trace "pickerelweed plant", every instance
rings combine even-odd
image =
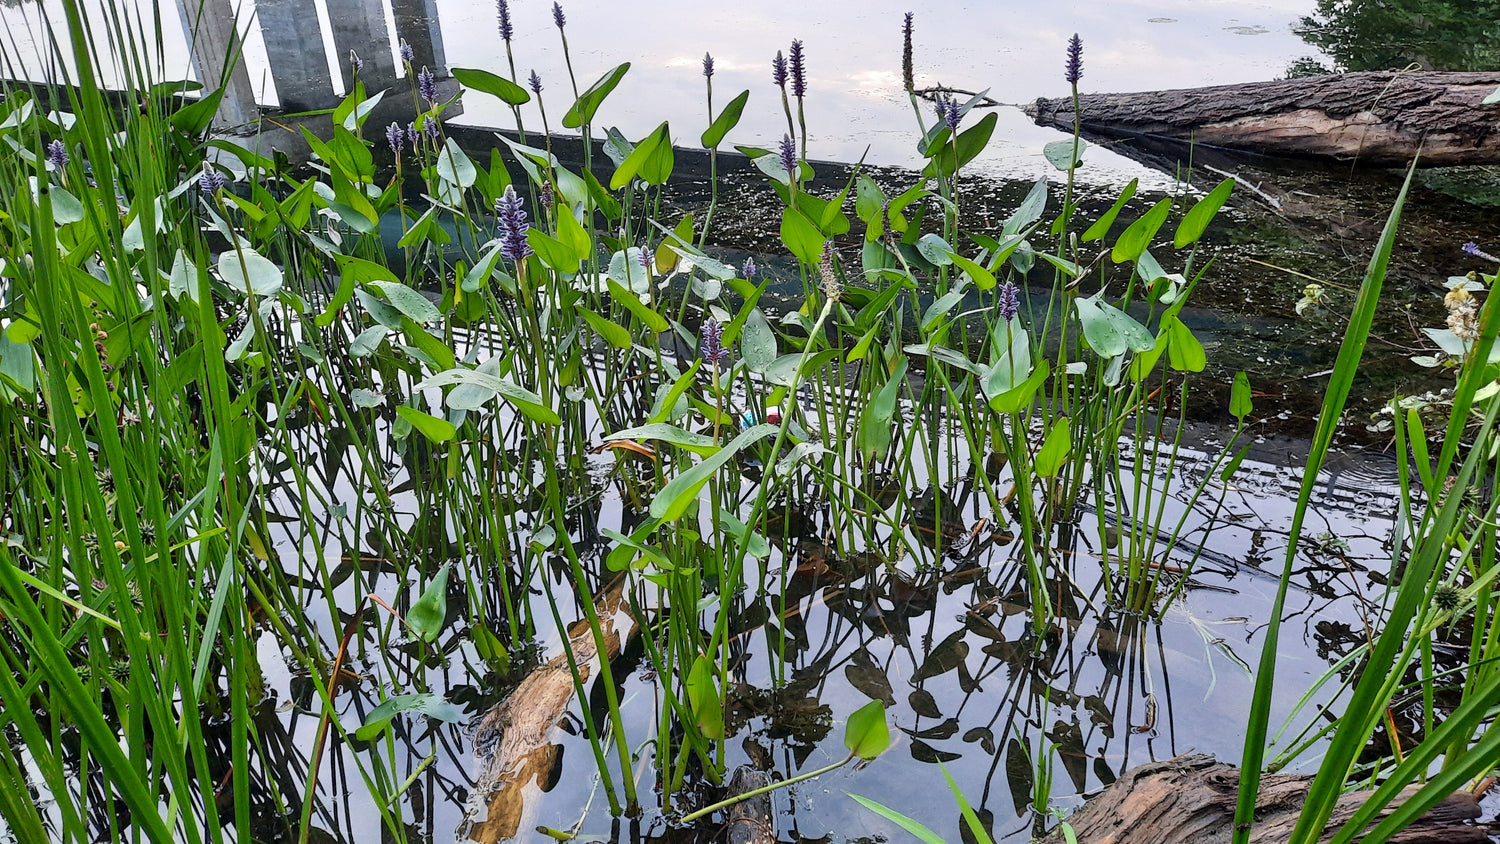
[[[713,247],[719,156],[752,96],[745,90],[714,111],[712,58],[704,57],[712,195],[701,220],[664,202],[680,138],[666,122],[635,140],[598,121],[628,62],[579,87],[559,122],[583,138],[582,166],[573,170],[557,155],[544,108],[541,134],[523,132],[521,106],[541,107],[542,79],[517,75],[508,4],[497,5],[507,68],[451,70],[461,89],[450,98],[404,49],[412,119],[366,127],[382,98],[358,80],[322,130],[301,129],[312,156],[302,169],[212,136],[220,92],[157,79],[137,21],[88,19],[77,0],[63,0],[69,74],[57,87],[11,86],[0,103],[0,366],[0,505],[0,686],[9,751],[0,752],[0,817],[21,840],[244,840],[260,834],[308,840],[333,818],[325,777],[365,791],[392,841],[411,838],[411,787],[439,752],[415,753],[417,726],[463,719],[449,673],[495,689],[526,682],[541,639],[562,638],[555,674],[571,679],[602,796],[615,816],[650,808],[682,820],[721,808],[687,785],[725,778],[732,697],[753,667],[772,679],[772,709],[787,709],[807,635],[800,604],[825,571],[917,594],[942,584],[948,562],[996,559],[1010,600],[1029,605],[1030,653],[1041,654],[1073,594],[1073,546],[1091,530],[1107,577],[1102,602],[1134,624],[1165,612],[1191,572],[1186,510],[1168,502],[1191,385],[1207,359],[1182,310],[1204,269],[1195,249],[1234,185],[1162,198],[1126,224],[1135,182],[1097,220],[1081,221],[1073,180],[1086,146],[1077,134],[1044,150],[1064,179],[1060,207],[1043,179],[993,231],[970,223],[968,167],[986,148],[998,120],[979,97],[942,100],[931,123],[916,100],[909,15],[903,64],[925,167],[894,187],[859,169],[830,188],[808,160],[805,105],[817,106],[802,40],[772,63],[788,125],[783,138],[734,148],[762,172],[801,296],[774,309],[768,271],[727,263]],[[495,97],[513,109],[518,124],[482,155],[452,138],[443,116],[459,97]],[[276,718],[263,652],[276,652],[302,694],[288,706],[317,725],[308,748]],[[890,744],[882,704],[849,713],[847,760],[871,760]],[[627,699],[612,660],[634,629],[654,684],[650,698]],[[127,95],[105,96],[95,43],[126,45],[109,60]],[[1239,463],[1233,439],[1189,497],[1196,501]],[[1420,536],[1446,536],[1457,516],[1424,515]],[[1235,377],[1230,411],[1243,428],[1251,394]],[[1078,90],[1083,43],[1069,45],[1066,80]],[[621,501],[619,521],[603,523],[606,494]],[[490,733],[473,737],[481,757],[496,745]],[[1014,555],[983,557],[1014,539]],[[566,55],[566,18],[553,6]]]

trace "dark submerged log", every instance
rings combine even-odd
[[[772,797],[769,792],[748,798],[732,805],[726,811],[726,841],[730,844],[773,844],[777,839],[774,823]],[[741,766],[734,771],[726,786],[727,796],[735,796],[768,786],[772,781],[769,773],[749,766]]]
[[[1081,844],[1229,844],[1240,778],[1238,768],[1197,753],[1133,768],[1068,819]],[[1481,813],[1473,797],[1461,791],[1444,800],[1390,840],[1402,844],[1486,844],[1496,830],[1467,822]],[[1277,844],[1287,841],[1303,806],[1312,776],[1276,774],[1263,777],[1257,808],[1257,820],[1250,838],[1252,844]],[[1340,797],[1323,837],[1326,842],[1366,799],[1371,792],[1350,792]],[[1414,787],[1406,789],[1378,820],[1416,791]],[[1057,844],[1064,838],[1056,831],[1045,841]]]
[[[1328,158],[1374,166],[1406,166],[1421,148],[1421,167],[1500,163],[1500,104],[1482,105],[1482,100],[1500,88],[1500,72],[1462,73],[1436,72],[1362,72],[1277,81],[1126,94],[1085,94],[1080,97],[1081,128],[1087,136],[1111,138],[1147,138],[1285,156]],[[1072,98],[1037,100],[1024,108],[1036,123],[1072,131],[1075,117]]]

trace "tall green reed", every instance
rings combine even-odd
[[[1421,514],[1404,522],[1409,532],[1392,557],[1392,575],[1399,579],[1380,619],[1383,626],[1356,658],[1357,675],[1309,793],[1308,803],[1293,834],[1295,840],[1310,840],[1322,834],[1334,803],[1355,772],[1358,757],[1379,725],[1390,723],[1390,710],[1414,665],[1422,701],[1424,736],[1415,748],[1400,748],[1396,734],[1389,735],[1395,757],[1381,773],[1376,791],[1334,835],[1333,841],[1386,840],[1433,805],[1491,768],[1493,737],[1478,728],[1493,699],[1493,672],[1483,667],[1493,635],[1491,584],[1494,577],[1493,503],[1470,521],[1469,491],[1484,488],[1493,473],[1493,431],[1497,410],[1492,396],[1483,387],[1495,374],[1492,350],[1497,329],[1494,298],[1490,295],[1474,325],[1455,389],[1444,442],[1435,462],[1431,462],[1421,421],[1415,412],[1402,419],[1397,438],[1403,468],[1401,500],[1404,514]],[[1435,683],[1431,646],[1435,633],[1467,608],[1474,601],[1475,621],[1460,699],[1438,726],[1433,717]],[[1391,241],[1405,195],[1403,190],[1370,268],[1376,291],[1392,250]],[[1377,813],[1390,804],[1400,790],[1418,779],[1426,784],[1371,829]],[[1420,503],[1407,481],[1413,468],[1422,485]],[[1466,590],[1455,585],[1463,578],[1472,582]],[[1453,467],[1460,456],[1465,457],[1455,476]],[[1257,686],[1268,685],[1270,678],[1260,677]]]

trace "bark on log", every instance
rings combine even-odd
[[[1085,94],[1080,97],[1081,128],[1087,136],[1113,138],[1150,138],[1284,156],[1330,158],[1375,166],[1406,166],[1421,148],[1421,167],[1500,163],[1500,104],[1482,105],[1481,101],[1500,87],[1500,72],[1457,73],[1445,72],[1360,72],[1289,80],[1126,94]],[[1073,131],[1075,114],[1072,98],[1037,100],[1024,108],[1037,124]]]
[[[1229,844],[1239,783],[1239,769],[1199,753],[1133,768],[1068,819],[1081,844]],[[1486,844],[1496,830],[1463,822],[1480,816],[1479,808],[1473,797],[1460,791],[1446,799],[1390,840],[1399,844]],[[1279,844],[1287,841],[1303,805],[1312,777],[1297,775],[1263,776],[1257,808],[1257,820],[1250,838],[1252,844]],[[1328,841],[1371,792],[1351,792],[1339,798],[1322,840]],[[1377,821],[1415,792],[1415,786],[1402,793]],[[1050,844],[1062,844],[1060,830],[1044,840]]]
[[[560,653],[528,675],[514,691],[482,717],[473,731],[477,770],[459,836],[486,844],[512,839],[521,830],[529,808],[527,797],[536,797],[531,788],[534,782],[542,793],[554,786],[561,750],[550,739],[559,721],[575,699],[575,690],[566,654]],[[633,634],[635,623],[625,606],[623,577],[619,579],[594,601],[606,642],[602,659],[611,660],[620,654],[622,641]],[[582,679],[587,683],[600,652],[588,622],[578,621],[569,628],[566,646],[572,651]]]

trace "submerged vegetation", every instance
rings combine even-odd
[[[599,125],[598,112],[630,67],[613,67],[587,87],[517,74],[506,3],[500,4],[507,73],[455,68],[462,97],[495,97],[515,108],[517,127],[483,156],[449,138],[433,74],[411,65],[413,121],[367,126],[381,94],[357,85],[320,134],[303,129],[312,160],[301,169],[212,135],[219,94],[146,76],[161,60],[126,20],[92,32],[76,0],[63,0],[73,78],[56,90],[13,84],[0,102],[0,475],[1,818],[15,840],[316,840],[341,820],[330,794],[351,791],[390,841],[431,840],[431,803],[468,804],[463,834],[494,841],[522,831],[521,788],[556,780],[558,724],[589,748],[592,789],[613,819],[649,816],[653,834],[715,835],[727,804],[859,761],[877,775],[891,741],[893,654],[912,652],[914,711],[942,718],[922,680],[955,675],[966,699],[1011,668],[1011,718],[963,737],[1023,772],[1016,802],[1037,835],[1054,827],[1054,763],[1082,790],[1087,776],[1063,729],[1022,733],[1060,707],[1093,708],[1084,695],[1053,686],[1085,615],[1107,628],[1133,683],[1144,684],[1149,733],[1157,708],[1142,632],[1180,604],[1244,456],[1254,393],[1243,373],[1230,386],[1231,432],[1193,476],[1183,471],[1185,415],[1209,356],[1182,316],[1206,265],[1197,247],[1235,185],[1164,197],[1130,219],[1133,183],[1103,215],[1084,220],[1073,188],[1082,139],[1047,145],[1059,184],[1039,183],[994,232],[969,221],[966,172],[997,124],[976,97],[924,107],[913,87],[910,15],[903,69],[926,167],[897,192],[861,173],[829,187],[807,158],[816,91],[803,41],[771,65],[787,127],[784,137],[734,148],[758,168],[801,294],[781,312],[770,306],[770,267],[726,262],[713,237],[719,160],[752,92],[715,106],[712,57],[703,59],[713,200],[700,218],[663,202],[682,136],[665,123],[636,141]],[[1402,486],[1385,590],[1367,596],[1365,640],[1335,662],[1280,731],[1270,733],[1279,628],[1304,522],[1379,299],[1404,193],[1370,263],[1330,385],[1285,552],[1246,725],[1241,834],[1248,830],[1259,771],[1323,757],[1296,841],[1317,840],[1336,796],[1356,783],[1378,790],[1335,840],[1350,841],[1403,786],[1426,783],[1364,840],[1381,840],[1437,800],[1488,775],[1500,750],[1491,722],[1500,687],[1495,517],[1496,318],[1491,275],[1455,283],[1430,368],[1458,379],[1439,401],[1392,404]],[[754,719],[821,738],[840,720],[847,756],[812,765],[812,743],[792,744],[775,781],[726,794],[733,763],[777,764],[741,732]],[[845,671],[869,702],[834,710],[812,692],[832,666],[806,621],[814,593],[858,648]],[[450,741],[472,747],[476,769],[468,782],[416,787]],[[969,588],[955,634],[934,645],[937,597]],[[553,151],[552,119],[583,135],[583,166],[570,169]],[[920,762],[953,761],[930,745],[958,727],[900,731]],[[525,128],[519,108],[561,88],[569,107]],[[105,35],[128,93],[106,96],[97,78]],[[967,834],[984,841],[994,828],[954,786]],[[987,638],[985,670],[969,673],[967,630]],[[1076,96],[1084,45],[1074,36],[1063,67]],[[913,832],[909,806],[859,802]]]

